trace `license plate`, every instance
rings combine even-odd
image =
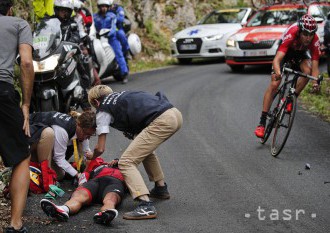
[[[196,50],[197,49],[197,45],[195,44],[182,44],[184,45],[180,45],[180,50]]]
[[[267,55],[267,51],[265,50],[260,50],[258,51],[244,51],[244,56],[265,56]]]

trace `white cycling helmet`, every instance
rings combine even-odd
[[[137,34],[131,33],[128,38],[128,45],[129,43],[130,50],[133,55],[136,55],[141,52],[142,48],[141,42],[139,36]]]
[[[111,4],[110,5],[110,0],[98,0],[97,3],[97,5],[106,5],[110,6]]]
[[[68,8],[72,10],[74,9],[74,5],[73,0],[55,0],[54,3],[54,7],[57,7]]]

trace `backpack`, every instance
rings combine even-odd
[[[30,181],[29,188],[31,192],[36,194],[45,193],[49,191],[49,186],[52,185],[57,185],[57,175],[55,171],[48,166],[48,160],[45,160],[40,163],[34,162],[30,162],[30,167],[29,165],[30,171]]]

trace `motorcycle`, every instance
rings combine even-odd
[[[121,76],[119,66],[115,59],[115,54],[113,50],[108,41],[108,34],[110,31],[110,29],[101,29],[97,36],[96,35],[95,28],[92,27],[90,37],[92,41],[91,46],[92,53],[94,64],[94,68],[95,66],[101,80],[110,76],[113,76],[114,79],[118,81],[122,81],[123,77]],[[142,48],[141,42],[139,36],[134,33],[129,33],[130,29],[130,21],[127,19],[125,19],[125,25],[124,30],[128,38],[128,43],[130,47],[130,53],[134,56],[141,52]]]
[[[70,42],[64,41],[69,31],[75,29],[76,25],[70,25],[65,32],[63,36],[61,32],[61,22],[56,18],[49,18],[41,21],[36,27],[36,29],[33,34],[33,45],[34,49],[33,58],[33,63],[35,75],[34,88],[31,103],[31,112],[46,111],[56,111],[68,113],[72,109],[77,109],[78,105],[83,98],[83,89],[80,83],[80,77],[77,68],[78,59],[81,53],[79,45]]]

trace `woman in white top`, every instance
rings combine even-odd
[[[82,153],[85,153],[90,150],[89,145],[89,138],[95,134],[96,126],[96,118],[94,112],[84,112],[80,114],[76,112],[70,115],[58,112],[37,112],[30,115],[31,138],[30,139],[32,158],[31,156],[31,161],[40,162],[47,160],[49,161],[49,166],[56,171],[58,180],[63,179],[66,173],[73,177],[78,177],[78,172],[67,160],[73,155],[73,140],[76,139],[78,147],[82,148]]]

